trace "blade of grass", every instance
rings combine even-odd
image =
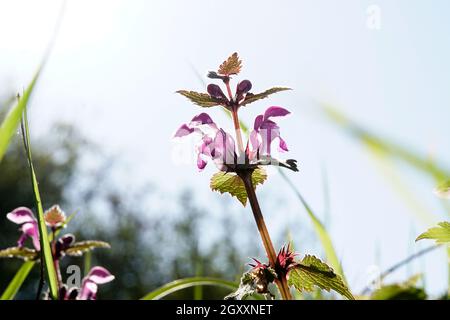
[[[13,300],[28,275],[31,271],[35,264],[35,261],[27,261],[22,264],[22,265],[13,278],[6,289],[5,290],[0,298],[0,300]]]
[[[235,290],[238,288],[238,284],[230,281],[215,278],[205,277],[192,277],[178,280],[168,283],[144,296],[141,300],[158,300],[163,298],[175,292],[188,288],[198,286],[206,286],[204,285],[223,287],[231,290]]]
[[[23,115],[22,128],[25,148],[27,155],[30,172],[33,191],[36,203],[37,216],[40,239],[41,251],[41,262],[45,267],[47,278],[52,299],[58,299],[58,283],[56,271],[54,267],[53,259],[47,229],[44,218],[44,213],[41,200],[38,183],[32,160],[30,141],[30,136],[27,116],[26,107]]]
[[[340,275],[346,284],[345,276],[342,267],[338,258],[331,239],[323,224],[315,214],[298,189],[293,183],[286,175],[282,169],[278,170],[282,177],[296,195],[305,209],[308,215],[312,222],[315,231],[321,243],[326,255],[327,261],[332,267],[336,273]]]
[[[334,123],[338,125],[359,140],[380,150],[382,150],[387,154],[400,159],[408,163],[417,169],[431,176],[439,182],[443,182],[450,174],[449,170],[438,165],[428,157],[420,155],[397,144],[388,141],[366,130],[329,105],[323,105],[323,110],[328,119],[329,119]]]
[[[31,82],[28,86],[23,95],[14,107],[12,107],[6,116],[0,127],[0,163],[3,158],[6,152],[11,139],[14,135],[19,124],[32,92],[34,88],[40,73],[41,68],[39,68],[33,78]]]

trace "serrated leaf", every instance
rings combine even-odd
[[[440,222],[437,227],[434,227],[429,229],[425,232],[418,236],[416,240],[417,241],[424,239],[431,239],[436,240],[437,245],[438,244],[449,243],[450,241],[450,222]]]
[[[242,62],[239,58],[237,53],[235,52],[226,60],[219,66],[218,73],[222,75],[229,75],[238,74],[240,71],[242,67]]]
[[[190,101],[199,106],[204,107],[211,107],[215,106],[220,105],[221,102],[211,97],[209,94],[205,93],[201,93],[193,91],[182,90],[176,91],[176,92],[184,96],[190,100]]]
[[[79,256],[83,255],[83,253],[93,250],[97,248],[108,248],[109,250],[110,246],[109,243],[101,241],[93,240],[88,240],[86,241],[76,242],[71,246],[64,251],[67,255],[72,256]]]
[[[36,250],[24,247],[12,247],[2,250],[0,250],[0,258],[20,258],[26,261],[31,260],[35,260],[38,256],[38,252],[37,254]]]
[[[305,255],[301,262],[293,269],[289,273],[289,284],[295,287],[299,292],[305,291],[309,292],[313,291],[315,285],[327,291],[333,290],[351,300],[355,299],[345,284],[341,277],[334,272],[333,269],[319,259],[314,256],[309,255]]]
[[[246,97],[242,103],[239,105],[243,106],[254,102],[268,97],[269,95],[283,91],[290,90],[292,89],[285,87],[273,87],[263,92],[255,94],[251,93],[247,93]]]
[[[245,186],[241,178],[235,173],[230,173],[218,172],[212,176],[210,186],[213,191],[217,191],[221,193],[229,193],[230,195],[235,197],[245,206],[247,202],[247,195],[246,191]],[[262,168],[258,168],[254,170],[252,176],[253,186],[255,187],[259,184],[263,184],[267,177],[266,171]]]
[[[436,187],[435,191],[436,195],[437,195],[442,198],[450,199],[450,180],[448,180]]]

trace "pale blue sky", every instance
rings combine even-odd
[[[174,144],[170,138],[178,126],[202,111],[173,92],[179,89],[204,90],[192,67],[204,74],[236,50],[245,62],[241,77],[251,79],[255,92],[277,84],[292,87],[294,91],[281,94],[242,110],[242,118],[248,122],[271,105],[281,105],[292,111],[293,115],[280,121],[282,133],[290,148],[289,157],[298,159],[301,169],[300,173],[290,175],[313,207],[323,212],[322,167],[327,169],[331,199],[330,231],[352,287],[357,291],[363,287],[378,249],[382,270],[427,244],[412,244],[411,227],[419,232],[430,226],[414,219],[410,209],[393,190],[363,148],[320,117],[317,101],[331,103],[369,128],[419,151],[428,153],[446,165],[450,157],[449,143],[450,71],[449,15],[450,2],[443,0],[311,1],[74,1],[68,0],[64,19],[54,49],[32,102],[31,118],[34,135],[48,134],[47,125],[56,120],[70,121],[94,141],[100,142],[109,151],[121,155],[129,166],[126,184],[153,181],[169,194],[191,186],[205,207],[218,205],[222,196],[210,192],[207,186],[214,167],[198,173],[194,163],[178,164],[173,161]],[[52,34],[61,1],[0,0],[0,94],[10,90],[19,91],[30,79]],[[260,191],[270,229],[279,232],[286,221],[294,225],[293,236],[299,243],[305,233],[311,233],[311,226],[295,198],[274,171]],[[427,284],[434,294],[444,291],[446,283],[445,253],[434,252],[415,265],[417,272],[425,264]],[[417,194],[436,215],[437,221],[446,218],[432,193],[433,183],[406,170],[407,179]],[[378,5],[381,10],[381,30],[368,30],[366,10],[369,5]],[[219,109],[209,112],[223,127],[232,125]],[[249,209],[242,210],[236,201],[232,213],[252,220]],[[402,269],[388,280],[405,279],[406,273]],[[299,249],[317,253],[318,246],[304,247],[300,242]]]

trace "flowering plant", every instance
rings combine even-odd
[[[93,267],[89,273],[82,281],[81,288],[73,287],[69,288],[63,283],[60,267],[60,262],[63,257],[68,256],[80,256],[89,251],[99,248],[110,248],[109,244],[103,241],[93,240],[81,241],[77,242],[74,234],[64,234],[58,238],[59,233],[67,226],[73,216],[66,217],[65,213],[57,204],[45,211],[44,216],[45,223],[51,232],[50,240],[53,263],[57,274],[57,278],[59,294],[59,299],[64,300],[70,300],[74,299],[83,300],[89,300],[96,299],[97,289],[97,285],[106,283],[111,281],[115,278],[104,267]],[[38,226],[38,222],[33,213],[29,208],[23,207],[19,207],[7,214],[7,218],[12,222],[19,225],[21,234],[17,242],[17,246],[7,248],[0,251],[0,258],[20,258],[26,261],[41,261],[41,253],[40,234]],[[42,290],[43,282],[43,278],[41,273],[41,279],[38,290],[37,298],[39,298]],[[27,239],[31,240],[33,248],[25,246]]]
[[[209,71],[208,78],[222,81],[225,86],[227,95],[218,84],[208,84],[206,93],[182,90],[176,91],[197,105],[204,108],[219,106],[231,114],[235,131],[233,136],[216,124],[206,112],[195,115],[189,123],[182,124],[173,136],[178,139],[195,133],[200,139],[195,148],[197,156],[197,167],[201,172],[211,160],[220,171],[212,176],[210,185],[213,190],[233,195],[245,206],[249,199],[252,210],[269,262],[263,263],[256,259],[251,270],[243,275],[239,289],[226,298],[233,299],[242,299],[254,293],[273,295],[269,290],[269,284],[275,282],[283,299],[292,299],[290,285],[301,291],[310,291],[314,285],[327,290],[333,289],[350,299],[354,299],[342,278],[327,265],[315,257],[307,255],[300,261],[295,260],[296,255],[288,246],[283,246],[277,255],[265,223],[255,191],[256,186],[263,183],[267,177],[263,167],[267,165],[275,165],[298,172],[297,161],[293,159],[281,160],[274,158],[271,145],[277,140],[279,152],[288,152],[287,142],[281,137],[280,128],[274,120],[291,114],[288,110],[279,106],[271,106],[255,118],[253,127],[245,144],[242,135],[238,112],[242,107],[267,97],[272,94],[291,89],[284,87],[275,87],[256,94],[251,93],[252,83],[248,80],[238,81],[234,95],[230,85],[231,78],[240,73],[243,64],[235,52],[219,66],[218,71]]]

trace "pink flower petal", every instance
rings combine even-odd
[[[92,268],[86,278],[86,280],[87,280],[91,281],[97,284],[102,284],[107,283],[111,281],[115,278],[108,270],[102,267],[97,266]]]
[[[191,128],[185,124],[183,124],[176,132],[174,136],[175,137],[183,137],[188,135],[194,132],[194,130],[195,129]]]
[[[274,117],[285,116],[291,113],[287,110],[281,107],[275,106],[271,106],[265,111],[264,116],[264,120],[268,120],[270,117]]]
[[[32,211],[29,209],[25,207],[20,207],[7,214],[7,218],[11,221],[17,224],[22,224],[27,222],[31,222],[36,220]]]

